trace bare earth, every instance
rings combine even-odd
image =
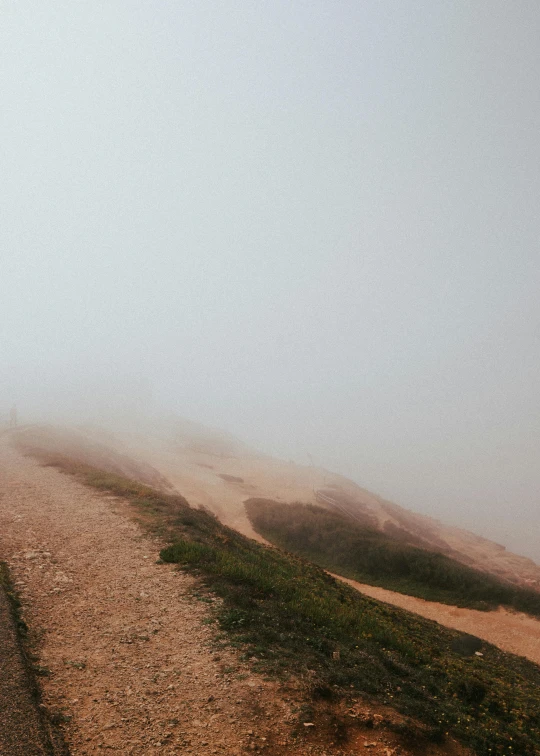
[[[347,487],[346,479],[315,467],[304,467],[268,457],[258,456],[218,457],[184,448],[171,453],[161,444],[150,446],[139,439],[126,449],[155,466],[192,503],[208,507],[226,524],[259,541],[265,540],[251,528],[243,502],[250,497],[266,497],[281,501],[312,501],[314,490],[331,482]],[[403,608],[451,628],[476,635],[506,651],[520,655],[540,664],[540,621],[521,613],[513,613],[501,608],[495,612],[482,612],[440,604],[340,578],[362,592],[377,599]],[[444,527],[429,518],[418,515],[409,516],[441,528],[441,532],[453,548],[463,551],[476,560],[477,566],[505,576],[526,575],[540,575],[540,568],[529,560],[506,551],[492,542],[456,528]],[[380,502],[375,496],[359,488],[364,502],[377,516],[381,516]],[[239,478],[242,482],[226,482],[219,476],[224,473]]]
[[[209,507],[224,523],[257,540],[265,541],[253,528],[247,517],[243,502],[248,498],[259,496],[281,501],[313,501],[313,491],[331,481],[346,487],[346,479],[315,467],[304,467],[268,457],[246,457],[218,458],[184,449],[169,454],[159,444],[152,449],[140,445],[129,450],[155,465],[191,502]],[[481,612],[428,601],[346,579],[340,578],[365,594],[415,613],[451,628],[476,635],[506,651],[523,656],[540,665],[540,621],[524,614],[500,609],[494,612]],[[429,518],[418,515],[410,516],[438,527],[451,546],[466,553],[476,561],[476,566],[506,577],[540,575],[540,568],[529,560],[506,551],[492,542],[456,528],[444,527]],[[363,502],[379,517],[381,508],[377,497],[362,489]],[[224,473],[241,478],[242,483],[224,481],[217,473]]]
[[[443,551],[471,566],[524,586],[540,586],[540,566],[529,559],[509,552],[502,546],[462,529],[446,525],[430,517],[409,511],[384,500],[344,477],[318,467],[300,465],[264,455],[237,445],[229,449],[225,438],[217,451],[214,436],[208,444],[186,435],[182,442],[173,439],[159,426],[146,432],[106,431],[96,425],[71,430],[50,426],[28,426],[17,433],[24,448],[35,448],[77,459],[99,468],[106,469],[114,462],[113,471],[165,490],[176,489],[194,506],[203,506],[213,511],[223,523],[258,541],[264,541],[253,529],[243,503],[250,498],[268,498],[287,503],[297,502],[322,504],[315,494],[320,489],[336,488],[346,495],[352,508],[369,515],[382,530],[388,527],[402,529],[423,540],[426,548]]]

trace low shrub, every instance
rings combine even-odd
[[[462,564],[444,554],[428,551],[406,543],[384,532],[364,527],[337,513],[312,504],[288,504],[262,499],[250,499],[244,504],[253,527],[268,540],[291,552],[309,559],[328,570],[356,580],[428,600],[483,610],[493,609],[501,605],[540,617],[540,593],[532,589],[523,588],[503,582],[495,577]]]

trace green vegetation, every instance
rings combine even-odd
[[[22,618],[21,613],[21,605],[19,599],[11,581],[8,565],[4,562],[0,560],[0,590],[3,590],[7,598],[18,635],[20,640],[26,639],[28,631],[27,625]]]
[[[360,525],[332,511],[310,504],[286,504],[264,499],[252,499],[246,502],[246,509],[254,528],[268,540],[284,549],[311,560],[325,569],[362,582],[429,600],[465,607],[486,610],[502,605],[540,617],[540,593],[532,589],[521,588],[501,581],[495,577],[466,566],[440,553],[431,552],[415,547],[385,533]]]
[[[231,642],[243,650],[257,668],[279,675],[294,673],[308,681],[313,695],[320,698],[361,695],[392,706],[423,724],[425,734],[434,740],[443,740],[448,732],[480,756],[516,754],[532,756],[540,751],[540,668],[524,659],[509,655],[487,644],[482,644],[482,656],[466,655],[465,644],[459,644],[460,634],[408,613],[362,596],[306,560],[260,545],[221,525],[209,512],[191,509],[183,497],[163,495],[142,485],[80,465],[72,468],[85,483],[126,498],[135,506],[144,520],[172,543],[161,552],[161,558],[199,576],[201,584],[222,598],[215,610],[216,620]]]

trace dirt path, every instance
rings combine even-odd
[[[501,608],[492,612],[485,612],[451,606],[405,595],[384,589],[359,583],[353,580],[334,575],[363,593],[376,599],[397,606],[435,621],[444,626],[475,635],[505,651],[525,657],[540,665],[540,621],[521,613],[513,613]]]
[[[242,669],[233,652],[211,649],[211,628],[204,624],[210,608],[192,595],[193,579],[168,565],[156,565],[160,544],[142,533],[123,511],[124,504],[110,501],[50,467],[46,468],[12,450],[6,438],[0,439],[0,554],[8,563],[22,599],[27,622],[38,634],[37,643],[41,664],[44,703],[64,723],[65,735],[73,756],[110,751],[136,755],[240,753],[257,737],[276,741],[289,715],[280,697],[273,695],[272,685]]]

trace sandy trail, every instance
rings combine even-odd
[[[513,613],[501,608],[492,612],[485,612],[452,606],[405,595],[381,588],[359,583],[353,580],[333,575],[361,592],[376,599],[402,608],[437,622],[444,626],[475,635],[505,651],[525,657],[540,665],[540,621],[522,613]]]
[[[209,615],[208,606],[192,596],[193,579],[170,566],[155,564],[161,544],[142,533],[126,514],[124,503],[112,501],[86,488],[64,474],[19,455],[4,438],[0,439],[0,555],[8,562],[22,598],[27,623],[36,632],[40,664],[50,675],[41,678],[45,706],[65,718],[65,735],[73,756],[114,751],[132,755],[241,753],[253,737],[248,732],[252,727],[258,737],[280,738],[280,725],[288,716],[279,697],[274,695],[272,686],[241,668],[233,652],[211,650],[211,628],[203,622]]]

